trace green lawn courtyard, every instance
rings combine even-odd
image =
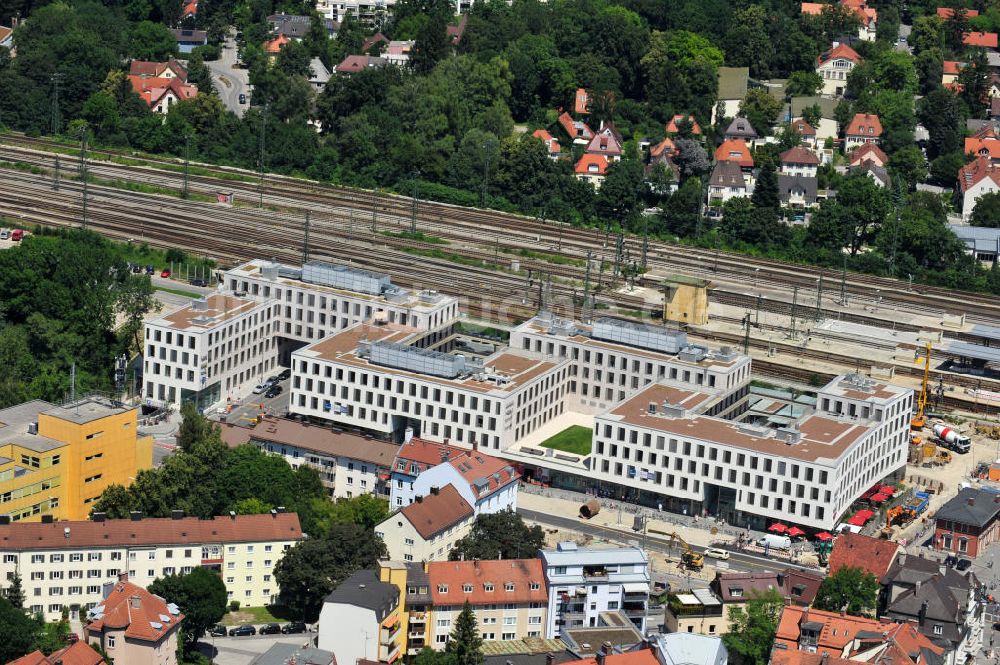
[[[590,428],[578,425],[573,425],[542,442],[541,446],[583,456],[591,454],[592,438],[592,431]]]

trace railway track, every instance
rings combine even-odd
[[[574,227],[546,220],[422,201],[417,204],[417,229],[455,244],[478,245],[488,254],[488,246],[502,243],[516,250],[541,251],[579,263],[589,252],[595,264],[613,265],[618,255],[638,261],[643,249],[641,238],[625,237],[619,253],[612,235],[599,229]],[[804,294],[815,290],[821,276],[828,293],[840,293],[842,274],[835,270],[809,267],[652,241],[647,250],[648,267],[658,272],[684,272],[737,283],[788,289],[798,287]],[[404,231],[408,227],[414,204],[408,199],[376,192],[325,185],[284,176],[267,175],[263,204],[287,211],[335,214],[345,221],[344,227],[362,224],[370,213],[376,226],[382,223]],[[1000,323],[1000,304],[995,297],[923,286],[911,290],[906,281],[849,273],[843,281],[843,290],[851,299],[933,315],[967,313],[969,320]],[[129,165],[91,159],[90,173],[114,179],[137,180],[179,190],[182,185],[181,165],[177,160],[143,157],[107,151],[91,151],[98,157],[130,160]],[[188,183],[192,192],[213,195],[221,190],[233,191],[238,198],[257,200],[260,194],[254,173],[236,168],[197,164],[198,171],[206,169],[219,175],[190,174]],[[69,148],[63,144],[9,134],[0,137],[0,158],[53,169],[55,157],[44,150]],[[543,261],[542,269],[553,274],[573,274],[574,268]],[[302,218],[283,218],[282,225],[291,230],[303,226]],[[640,278],[639,285],[659,289],[657,279]],[[582,280],[584,268],[575,266],[576,279]],[[73,156],[61,156],[64,169]],[[870,317],[885,326],[888,318]]]

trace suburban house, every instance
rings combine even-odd
[[[675,143],[671,138],[667,137],[657,144],[650,148],[650,156],[652,160],[658,158],[662,155],[673,156],[677,152]]]
[[[574,113],[578,115],[585,115],[589,113],[590,109],[590,103],[588,91],[584,88],[578,88],[575,93],[574,100]]]
[[[622,153],[622,135],[610,124],[601,129],[590,141],[585,149],[585,153],[595,155],[604,155],[610,162],[620,161]]]
[[[998,33],[977,32],[973,31],[965,34],[963,38],[963,44],[970,47],[975,47],[996,50],[998,46]]]
[[[353,74],[368,68],[382,67],[388,65],[389,61],[385,58],[365,55],[347,55],[335,68],[335,72],[341,74]]]
[[[822,159],[824,163],[832,159],[832,151],[827,155],[825,146],[828,140],[832,143],[837,140],[839,127],[836,117],[836,109],[838,105],[838,100],[832,97],[816,96],[808,97],[793,97],[786,112],[785,121],[790,122],[794,119],[803,118],[806,109],[817,108],[820,113],[818,121],[812,125],[815,131],[816,152],[823,151]]]
[[[817,61],[816,72],[823,80],[822,95],[840,97],[844,92],[849,74],[853,68],[862,62],[862,58],[848,45],[838,42],[833,42],[831,49],[820,54]]]
[[[568,137],[574,144],[583,145],[587,145],[594,136],[594,132],[590,128],[585,122],[575,120],[566,112],[562,112],[558,118],[558,122],[566,133]]]
[[[528,638],[543,638],[547,623],[548,590],[541,560],[537,558],[502,560],[445,561],[428,563],[426,569],[432,601],[431,611],[434,620],[426,644],[437,650],[444,650],[458,616],[467,601],[472,607],[479,623],[481,637],[484,642],[518,640]]]
[[[955,84],[962,68],[966,66],[967,63],[956,61],[949,61],[945,60],[943,64],[942,85],[946,85]]]
[[[724,204],[732,198],[745,198],[751,195],[752,191],[748,186],[742,169],[737,162],[730,161],[717,161],[714,166],[709,179],[708,196],[709,205],[715,206]]]
[[[980,582],[972,572],[961,573],[936,561],[900,553],[882,580],[879,615],[882,619],[907,623],[936,644],[947,645],[944,665],[959,665],[975,657],[982,647],[984,619],[979,592]]]
[[[1000,229],[992,228],[953,224],[949,224],[949,228],[966,247],[968,253],[981,262],[987,263],[990,267],[1000,256]]]
[[[907,623],[891,623],[881,620],[786,605],[780,618],[769,665],[850,665],[862,662],[885,665],[940,665],[945,649],[920,633],[915,625]]]
[[[335,655],[330,651],[323,650],[310,646],[304,646],[279,642],[271,646],[268,650],[254,658],[248,665],[308,665],[337,665]]]
[[[468,15],[463,13],[459,19],[458,24],[449,24],[446,29],[446,34],[452,46],[457,46],[461,41],[468,23]]]
[[[46,656],[39,650],[34,651],[13,661],[9,661],[6,665],[106,665],[102,657],[95,649],[85,642],[77,641]],[[172,662],[176,664],[176,656]],[[168,662],[163,665],[170,665]]]
[[[741,169],[748,187],[752,190],[755,183],[753,168],[754,164],[749,148],[745,141],[738,139],[733,140],[723,141],[715,151],[714,158],[716,162],[728,162],[737,164]]]
[[[189,54],[197,47],[207,45],[208,41],[207,32],[203,30],[198,30],[182,28],[169,30],[173,34],[178,46],[178,51],[183,54]]]
[[[315,92],[320,93],[325,87],[331,77],[331,73],[324,64],[320,58],[315,57],[311,59],[309,67],[309,75],[308,80]]]
[[[273,35],[282,35],[294,41],[302,41],[308,34],[311,29],[313,17],[305,15],[293,15],[281,13],[266,17],[267,22],[271,25]],[[338,26],[331,18],[322,19],[328,38],[336,35]]]
[[[818,203],[818,178],[799,174],[789,175],[780,172],[777,176],[779,199],[783,206],[796,209],[817,207]]]
[[[198,86],[187,83],[188,73],[175,59],[164,62],[154,62],[134,60],[130,63],[130,72],[128,77],[133,89],[155,113],[166,115],[172,105],[180,101],[196,97],[198,93]]]
[[[6,48],[9,50],[13,51],[13,29],[14,28],[0,25],[0,47]]]
[[[880,144],[883,128],[877,115],[857,113],[853,118],[845,131],[844,153],[848,154],[856,148],[868,143]]]
[[[427,496],[417,496],[414,501],[375,526],[375,534],[385,542],[389,560],[422,561],[445,560],[457,541],[469,533],[475,518],[474,509],[451,484],[441,488],[433,487]]]
[[[675,192],[679,186],[680,170],[670,155],[665,150],[650,159],[644,168],[644,176],[646,181],[655,192],[661,195],[669,194]],[[664,176],[668,179],[669,183],[668,187],[663,187],[663,181],[657,174],[661,168]]]
[[[938,7],[936,10],[936,15],[946,21],[952,19],[956,9],[949,7]],[[979,11],[972,9],[966,9],[966,18],[969,19],[974,18],[979,16]]]
[[[735,117],[724,132],[724,140],[734,140],[739,139],[751,144],[759,137],[751,124],[746,118],[740,117]]]
[[[675,114],[667,124],[665,130],[668,136],[677,134],[680,130],[680,125],[686,120],[690,125],[692,135],[702,135],[702,130],[700,126],[693,115]]]
[[[274,60],[274,59],[284,46],[292,40],[287,36],[283,34],[278,34],[277,36],[264,42],[263,49],[269,59]]]
[[[779,157],[780,161],[780,173],[791,176],[804,176],[812,178],[816,178],[819,160],[813,152],[801,146],[796,146],[781,153]]]
[[[792,129],[799,135],[801,145],[816,153],[821,146],[817,143],[817,130],[803,118],[799,117],[791,120],[789,124]]]
[[[855,533],[846,532],[837,536],[828,560],[828,574],[833,576],[841,567],[855,567],[873,575],[880,581],[885,575],[894,562],[900,547],[896,542],[884,539],[871,537]]]
[[[959,493],[938,509],[935,515],[935,527],[934,548],[975,558],[990,544],[997,542],[1000,531],[1000,494],[984,489],[968,487],[961,489]]]
[[[971,136],[965,138],[964,143],[964,154],[985,157],[994,165],[1000,164],[1000,139],[997,135],[992,126],[988,125],[978,130]]]
[[[870,178],[875,184],[881,188],[889,188],[892,184],[891,176],[886,168],[878,165],[872,161],[866,161],[858,167],[849,169],[853,172],[857,172]]]
[[[542,141],[545,145],[549,158],[555,160],[559,159],[561,147],[558,140],[551,135],[546,129],[538,129],[533,132],[532,136]]]
[[[175,605],[128,581],[128,573],[121,573],[118,582],[111,586],[102,603],[88,611],[82,640],[91,645],[100,647],[117,662],[133,665],[176,665],[176,657],[180,628],[184,616]]]
[[[713,125],[718,121],[721,113],[721,117],[728,118],[736,117],[740,104],[745,96],[749,86],[749,67],[719,67],[718,74],[717,102],[713,107],[711,121]]]
[[[183,3],[181,15],[181,21],[197,17],[198,12],[198,0],[188,0]]]
[[[850,156],[849,167],[859,167],[865,163],[870,162],[880,167],[886,167],[888,163],[888,156],[883,152],[879,146],[873,143],[865,143],[853,151]]]
[[[387,45],[383,55],[392,65],[403,66],[409,63],[411,53],[415,44],[415,40],[391,40]]]
[[[574,170],[577,178],[589,183],[598,189],[603,181],[609,163],[608,158],[604,155],[599,154],[585,153],[575,165]]]
[[[877,11],[873,8],[868,6],[865,0],[841,0],[841,5],[852,10],[860,20],[858,32],[858,39],[871,42],[875,41],[877,32]],[[830,5],[821,3],[807,2],[802,2],[799,9],[803,15],[821,16],[823,8]]]
[[[390,40],[383,34],[380,32],[365,38],[362,43],[361,48],[362,53],[368,53],[371,48],[378,44],[383,44],[388,45]]]
[[[403,642],[403,625],[400,614],[400,591],[396,585],[380,580],[374,571],[365,569],[354,573],[344,580],[325,598],[320,613],[316,646],[320,649],[332,652],[338,663],[391,663],[401,655]]]
[[[962,197],[962,218],[968,220],[971,216],[977,202],[984,194],[1000,192],[1000,168],[993,164],[984,157],[978,156],[975,160],[959,169],[958,178],[958,184]],[[947,548],[951,550],[951,545]]]

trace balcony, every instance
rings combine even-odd
[[[590,580],[606,580],[608,577],[608,570],[603,566],[584,566],[583,573],[584,578]]]
[[[409,624],[420,623],[426,623],[426,612],[411,612],[409,615]]]
[[[398,659],[401,654],[401,650],[397,644],[394,644],[384,649],[380,648],[380,654],[379,661],[385,663],[392,663]]]
[[[423,640],[426,634],[424,629],[410,630],[407,636],[408,642],[413,643],[411,642],[415,639]]]
[[[390,626],[384,626],[380,632],[380,644],[387,646],[394,644],[401,631],[401,625],[398,619]]]

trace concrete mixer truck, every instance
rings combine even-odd
[[[971,439],[941,423],[933,425],[933,431],[939,440],[941,445],[955,452],[963,454],[968,453],[971,447]]]

